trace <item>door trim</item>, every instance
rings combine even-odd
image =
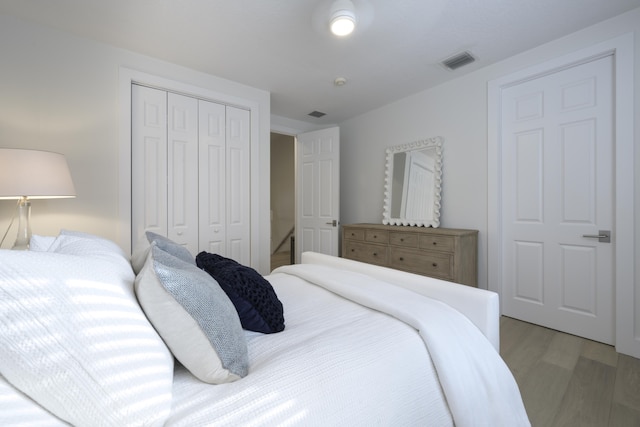
[[[635,306],[634,202],[634,143],[633,64],[634,60],[633,33],[628,33],[618,37],[489,82],[488,89],[488,289],[502,295],[502,258],[501,252],[502,232],[501,201],[501,139],[501,91],[509,86],[607,55],[613,55],[614,69],[614,114],[615,188],[614,217],[616,233],[613,240],[615,259],[614,271],[615,317],[615,345],[618,352],[640,357],[640,313],[636,313]]]

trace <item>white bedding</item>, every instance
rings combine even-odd
[[[166,425],[174,426],[202,426],[206,425],[255,426],[297,425],[312,426],[413,426],[417,425],[450,426],[453,422],[435,371],[425,346],[415,329],[386,315],[355,304],[317,286],[306,283],[297,277],[282,273],[267,276],[285,307],[286,330],[277,334],[247,333],[251,371],[248,376],[234,383],[212,386],[199,381],[183,368],[177,368],[174,381],[172,413]]]
[[[497,333],[491,327],[485,332],[447,305],[402,287],[406,276],[399,274],[393,279],[403,281],[395,286],[357,273],[314,264],[305,264],[280,268],[268,277],[284,307],[286,328],[283,332],[267,335],[245,331],[249,353],[249,375],[235,382],[215,386],[202,382],[178,364],[171,384],[172,359],[168,359],[167,406],[171,405],[171,412],[165,426],[284,426],[288,425],[321,426],[452,426],[465,426],[528,425],[519,392],[511,375],[488,339],[479,330],[491,337]],[[65,425],[61,421],[16,389],[0,375],[0,425]],[[148,368],[149,357],[139,366],[127,361],[124,367],[128,371],[139,372]],[[30,254],[41,268],[43,260],[59,254]],[[14,263],[6,263],[7,276],[14,279]],[[51,270],[73,270],[67,267],[55,268],[48,266],[43,274],[49,277]],[[72,271],[71,283],[81,277]],[[149,386],[150,381],[141,379],[140,386]],[[331,265],[332,261],[318,260],[320,264]],[[21,255],[5,255],[4,261]],[[104,312],[102,302],[94,309]],[[121,372],[109,370],[117,379]],[[130,300],[135,304],[134,296],[129,291]],[[79,404],[78,399],[72,399],[71,404]],[[118,356],[109,350],[107,356]],[[61,387],[64,396],[68,387]],[[95,308],[87,305],[88,313]],[[427,280],[423,285],[432,288]]]
[[[454,420],[457,426],[529,426],[529,421],[515,379],[504,362],[489,341],[467,318],[446,304],[359,273],[344,271],[321,265],[310,264],[280,267],[274,271],[292,274],[367,307],[387,314],[413,327],[418,331],[429,351]]]

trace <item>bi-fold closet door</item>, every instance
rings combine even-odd
[[[217,253],[250,265],[250,112],[243,109],[166,91],[133,84],[132,89],[132,237],[134,246],[147,230],[163,235],[187,247],[194,255],[202,251]]]

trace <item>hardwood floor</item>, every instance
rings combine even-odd
[[[501,320],[501,355],[513,373],[519,386],[528,415],[533,427],[578,426],[611,427],[640,426],[640,359],[616,353],[613,347],[503,316]]]
[[[271,255],[271,270],[283,265],[287,265],[291,264],[290,259],[290,252],[288,251],[282,251],[280,252],[275,252],[275,253]]]

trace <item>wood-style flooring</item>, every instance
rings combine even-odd
[[[276,252],[271,255],[271,270],[283,265],[289,265],[290,263],[290,252],[288,251],[279,251],[281,252]]]
[[[620,354],[611,346],[556,331],[503,316],[501,320],[501,355],[513,373],[520,388],[524,403],[533,427],[577,426],[582,427],[613,427],[640,426],[640,359]]]

